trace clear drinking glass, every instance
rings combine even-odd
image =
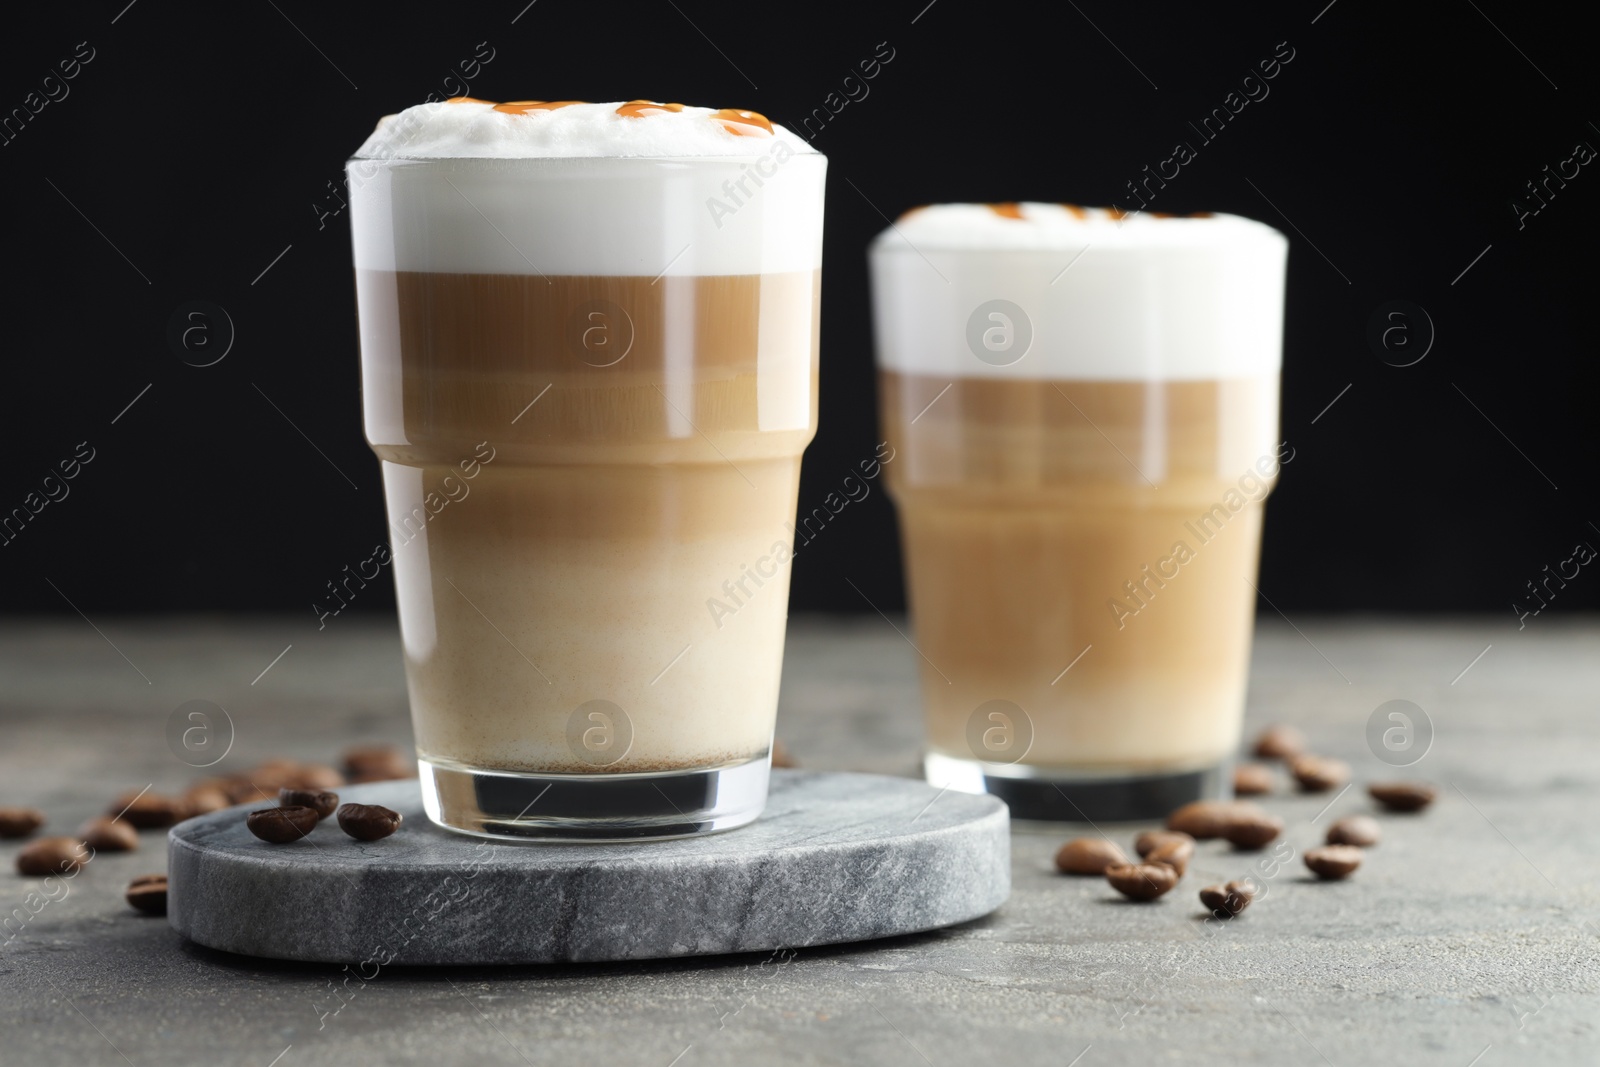
[[[1294,455],[1277,433],[1285,240],[1268,226],[1233,217],[1160,218],[1042,205],[947,205],[914,212],[878,239],[871,252],[882,421],[897,458],[885,468],[900,522],[927,731],[926,775],[933,784],[1004,797],[1016,817],[1079,821],[1160,817],[1188,800],[1228,795],[1245,700],[1263,505],[1281,464]]]
[[[765,801],[787,612],[789,550],[801,454],[815,432],[823,156],[790,153],[785,160],[611,158],[352,160],[349,167],[361,340],[365,431],[382,464],[402,638],[424,799],[430,818],[448,828],[490,836],[545,839],[666,837],[724,829],[754,820]],[[767,176],[757,195],[730,198],[724,190],[754,167]]]

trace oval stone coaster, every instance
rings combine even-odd
[[[1010,889],[1009,822],[1006,805],[991,796],[937,790],[919,781],[875,775],[775,770],[765,813],[751,826],[701,837],[644,843],[527,844],[474,838],[442,830],[427,820],[415,779],[339,789],[341,801],[382,804],[403,814],[402,827],[388,839],[363,843],[346,836],[331,816],[301,842],[274,846],[249,834],[243,817],[249,805],[189,819],[169,831],[169,921],[184,936],[213,949],[280,959],[359,964],[510,964],[637,959],[758,951],[864,940],[933,929],[986,915],[1006,900]]]

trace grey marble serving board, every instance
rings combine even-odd
[[[256,839],[244,825],[245,806],[190,819],[169,831],[169,920],[179,933],[209,948],[282,959],[360,964],[499,964],[636,959],[757,951],[864,940],[933,929],[986,915],[1006,900],[1011,886],[1008,811],[996,798],[939,790],[910,779],[865,774],[774,771],[766,812],[751,826],[697,838],[626,844],[528,844],[482,840],[441,830],[426,819],[415,780],[343,788],[341,800],[385,805],[404,814],[404,825],[390,838],[366,844],[349,838],[330,817],[302,842],[277,846]]]

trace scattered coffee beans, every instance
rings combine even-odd
[[[1306,747],[1306,738],[1298,729],[1284,725],[1271,725],[1258,738],[1254,747],[1254,753],[1258,758],[1269,759],[1286,760],[1304,752]]]
[[[350,748],[343,755],[342,760],[345,772],[351,783],[355,783],[412,778],[417,777],[417,768],[414,760],[408,758],[394,745],[368,745]]]
[[[165,829],[186,818],[188,814],[186,806],[182,800],[146,791],[125,793],[110,804],[106,810],[107,815],[121,818],[137,829]]]
[[[1165,864],[1144,862],[1124,864],[1108,867],[1105,872],[1107,880],[1112,887],[1130,899],[1144,901],[1154,900],[1172,889],[1179,881],[1179,874],[1174,868]]]
[[[1202,904],[1218,918],[1229,918],[1236,916],[1248,907],[1253,900],[1255,893],[1255,886],[1247,881],[1231,881],[1225,885],[1215,885],[1206,887],[1200,890],[1199,897]]]
[[[1234,769],[1234,794],[1241,796],[1248,796],[1269,794],[1273,787],[1273,777],[1271,771],[1263,764],[1241,764]]]
[[[1250,804],[1240,804],[1226,825],[1223,836],[1238,849],[1255,850],[1263,848],[1281,834],[1285,824],[1282,818],[1268,813]]]
[[[48,837],[36,840],[23,847],[17,854],[15,862],[19,874],[30,876],[44,876],[74,872],[82,868],[91,858],[83,841],[70,837]]]
[[[1288,767],[1304,792],[1325,792],[1339,787],[1349,780],[1351,772],[1350,766],[1342,760],[1311,755],[1302,755],[1291,759]]]
[[[1187,866],[1195,851],[1195,844],[1193,838],[1184,833],[1165,831],[1159,840],[1145,842],[1150,845],[1148,851],[1140,849],[1140,854],[1147,862],[1164,864],[1173,868],[1180,877],[1186,873]]]
[[[138,848],[139,840],[137,831],[127,821],[106,816],[96,816],[86,821],[79,829],[78,835],[86,844],[97,852],[131,851]]]
[[[251,812],[247,817],[247,826],[251,833],[263,840],[277,844],[292,843],[309,834],[320,820],[315,809],[302,806],[268,808]]]
[[[130,906],[141,912],[152,915],[165,915],[167,910],[168,876],[161,874],[151,874],[137,877],[131,881],[126,891],[125,898]]]
[[[15,806],[0,807],[0,839],[14,839],[29,836],[42,826],[46,821],[43,813],[35,808]]]
[[[1115,843],[1100,837],[1083,837],[1070,840],[1060,847],[1055,858],[1056,867],[1064,873],[1082,875],[1103,875],[1108,867],[1127,864],[1128,858]]]
[[[1307,850],[1303,857],[1307,867],[1320,878],[1331,880],[1343,879],[1356,870],[1360,865],[1364,855],[1361,849],[1350,845],[1328,845]]]
[[[1413,812],[1421,810],[1431,804],[1438,794],[1436,788],[1425,783],[1405,782],[1372,784],[1368,787],[1369,794],[1384,807],[1392,811],[1403,812]]]
[[[1365,848],[1377,845],[1381,838],[1381,829],[1379,823],[1370,816],[1358,815],[1339,819],[1329,827],[1326,837],[1327,843],[1331,845],[1347,845]]]
[[[337,808],[337,819],[340,826],[348,835],[359,840],[370,841],[384,838],[394,833],[402,821],[401,814],[382,806],[351,803],[346,803]]]
[[[333,813],[339,805],[338,795],[330,791],[316,791],[304,789],[293,789],[285,787],[280,789],[278,796],[280,807],[308,807],[316,811],[319,820],[327,817]]]

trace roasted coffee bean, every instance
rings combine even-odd
[[[335,789],[345,784],[346,778],[339,770],[324,764],[304,763],[295,765],[290,771],[286,780],[280,784],[280,789],[285,787],[307,791],[322,791]]]
[[[1330,826],[1325,839],[1329,845],[1347,845],[1365,848],[1377,845],[1381,838],[1381,829],[1379,823],[1370,816],[1358,815],[1339,819]]]
[[[1415,812],[1426,808],[1437,797],[1437,791],[1434,786],[1418,782],[1394,782],[1369,785],[1368,793],[1388,810],[1400,812]]]
[[[342,756],[343,767],[351,783],[404,779],[416,777],[417,769],[415,761],[403,754],[400,749],[392,745],[383,744],[351,747]]]
[[[1155,830],[1140,832],[1135,838],[1134,847],[1137,853],[1142,857],[1146,857],[1157,848],[1173,842],[1188,842],[1192,844],[1194,840],[1192,836],[1184,832],[1168,830]]]
[[[83,867],[91,857],[87,847],[77,838],[57,836],[37,839],[24,846],[16,855],[16,867],[20,874],[30,876],[43,876],[75,872]]]
[[[1364,855],[1361,849],[1350,845],[1328,845],[1307,850],[1303,857],[1307,867],[1321,879],[1336,880],[1345,878],[1359,867]]]
[[[1273,788],[1273,775],[1267,767],[1261,764],[1241,764],[1235,768],[1233,778],[1235,794],[1241,796],[1263,795],[1271,793]]]
[[[185,803],[180,799],[146,791],[125,793],[107,807],[106,814],[125,820],[137,829],[165,829],[186,818],[188,813]]]
[[[165,915],[167,910],[168,876],[161,874],[151,874],[137,877],[130,882],[125,895],[128,904],[137,910],[152,915]]]
[[[0,839],[13,839],[27,837],[43,826],[46,820],[42,812],[35,808],[16,806],[0,807]]]
[[[1258,738],[1254,747],[1254,753],[1258,758],[1286,760],[1303,753],[1306,748],[1306,739],[1300,731],[1292,727],[1283,725],[1271,725]]]
[[[1225,885],[1213,885],[1200,890],[1199,897],[1202,904],[1218,918],[1229,918],[1237,915],[1247,908],[1254,899],[1255,891],[1254,885],[1247,881],[1231,881]]]
[[[1168,816],[1166,823],[1167,830],[1183,832],[1198,840],[1212,839],[1223,836],[1233,808],[1232,802],[1218,801],[1195,801],[1181,807]]]
[[[1283,819],[1248,804],[1240,804],[1225,828],[1223,836],[1238,849],[1254,850],[1263,848],[1281,834],[1285,825]]]
[[[247,826],[251,833],[263,840],[277,844],[285,844],[297,841],[311,832],[320,820],[315,809],[302,806],[268,808],[251,812],[247,817]]]
[[[402,821],[400,814],[383,806],[351,803],[340,805],[337,811],[337,819],[341,828],[352,837],[364,841],[378,840],[394,833]]]
[[[1350,779],[1351,767],[1342,760],[1312,755],[1301,755],[1290,760],[1288,767],[1304,792],[1323,792],[1338,788]]]
[[[339,805],[339,798],[336,793],[329,791],[318,791],[299,789],[281,788],[278,795],[279,805],[285,807],[298,806],[309,807],[316,811],[319,819],[324,819],[333,813]]]
[[[798,766],[785,744],[780,740],[774,739],[771,748],[771,767],[776,768],[794,768]]]
[[[131,851],[138,848],[139,838],[136,829],[124,819],[114,819],[109,816],[96,816],[86,821],[79,829],[78,835],[86,844],[97,852]]]
[[[1193,855],[1195,839],[1188,833],[1170,830],[1142,831],[1135,839],[1134,847],[1140,857],[1150,862],[1161,862],[1173,867],[1181,877],[1186,872],[1187,864]]]
[[[1125,864],[1129,861],[1123,852],[1115,843],[1100,837],[1081,837],[1067,841],[1056,853],[1055,862],[1058,869],[1064,873],[1082,875],[1103,875],[1108,867]]]
[[[204,814],[224,809],[231,806],[233,802],[225,786],[225,779],[209,779],[185,789],[182,799],[190,816]]]
[[[1172,867],[1180,877],[1186,873],[1188,863],[1193,856],[1194,848],[1193,843],[1173,842],[1157,847],[1146,858],[1147,862],[1163,864]]]
[[[1146,862],[1117,865],[1107,868],[1105,874],[1110,885],[1129,899],[1144,901],[1154,900],[1172,889],[1179,880],[1179,873],[1167,864]]]

